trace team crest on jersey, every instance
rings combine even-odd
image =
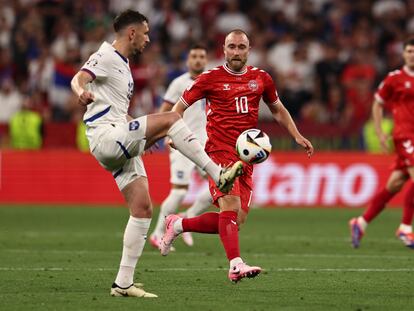
[[[405,81],[405,88],[411,88],[411,82],[409,81]]]
[[[230,90],[230,85],[226,83],[227,84],[223,84],[223,90]]]
[[[132,131],[136,130],[138,129],[140,125],[138,121],[134,120],[136,121],[131,121],[129,124],[129,130]]]
[[[258,84],[256,80],[251,80],[248,82],[248,86],[251,91],[256,91],[258,88]]]

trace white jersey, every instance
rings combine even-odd
[[[87,110],[84,115],[84,121],[88,127],[94,127],[100,124],[117,123],[127,123],[127,117],[128,109],[133,92],[134,85],[128,59],[121,55],[112,45],[107,42],[103,42],[98,51],[92,54],[88,60],[81,69],[91,74],[94,79],[91,83],[87,85],[89,91],[94,95],[95,99],[93,103],[87,105]]]
[[[185,110],[183,117],[185,122],[193,133],[196,134],[201,143],[204,144],[206,139],[206,122],[205,103],[205,99],[201,99]],[[176,78],[172,81],[168,88],[164,97],[164,101],[166,101],[174,105],[180,98],[185,89],[194,82],[189,73],[188,72]]]

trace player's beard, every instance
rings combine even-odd
[[[247,61],[247,59],[237,58],[236,59],[232,58],[231,59],[227,61],[231,69],[235,71],[240,71],[245,65]]]
[[[203,73],[204,69],[203,67],[194,67],[196,68],[192,68],[192,73],[194,73],[196,75],[201,75],[199,74]]]

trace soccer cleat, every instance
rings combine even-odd
[[[360,225],[358,223],[357,218],[353,218],[349,221],[349,225],[351,234],[351,239],[352,245],[354,248],[358,248],[360,244],[360,240],[361,240],[364,234],[364,232]]]
[[[242,279],[246,277],[249,278],[253,278],[260,274],[261,270],[261,268],[256,266],[250,266],[245,263],[239,263],[231,269],[229,270],[228,277],[231,281],[236,283],[240,281]]]
[[[193,237],[192,236],[191,232],[183,232],[182,234],[182,238],[184,242],[187,246],[191,246],[190,247],[194,245]]]
[[[150,245],[157,249],[161,249],[160,248],[161,239],[160,239],[156,236],[155,235],[151,235],[149,239]],[[170,252],[171,251],[175,251],[175,248],[171,246]]]
[[[120,287],[115,283],[114,282],[111,288],[110,295],[116,297],[135,297],[150,298],[154,298],[158,297],[157,295],[144,291],[142,288],[136,287],[143,284],[133,284],[126,288],[122,288]]]
[[[414,233],[406,233],[398,229],[396,232],[396,236],[403,242],[405,246],[410,248],[414,249]]]
[[[161,240],[159,250],[160,248],[161,255],[166,256],[167,256],[171,249],[172,245],[172,244],[179,234],[174,231],[174,224],[177,220],[182,218],[180,216],[171,214],[166,217],[165,222],[165,232]]]
[[[218,187],[221,192],[226,193],[230,192],[233,186],[235,179],[239,176],[243,174],[243,165],[242,161],[236,161],[232,166],[224,168],[221,170],[219,178]]]

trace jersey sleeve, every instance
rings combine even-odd
[[[266,104],[269,105],[276,103],[279,98],[275,85],[273,81],[273,80],[269,74],[265,72],[264,75],[264,86],[263,99]]]
[[[190,106],[197,101],[203,98],[207,97],[208,78],[208,73],[203,73],[191,84],[186,88],[181,97],[182,102],[187,106]]]
[[[381,103],[383,104],[390,100],[393,94],[393,89],[392,84],[393,80],[392,75],[388,75],[379,85],[375,94],[375,99]]]
[[[178,80],[176,79],[171,82],[171,83],[168,87],[166,92],[163,98],[163,100],[169,103],[174,104],[180,99],[181,93]]]
[[[98,53],[93,53],[82,67],[81,70],[84,71],[88,72],[95,79],[104,79],[108,77],[109,73],[110,66],[110,62],[108,58],[109,57],[104,54]]]

